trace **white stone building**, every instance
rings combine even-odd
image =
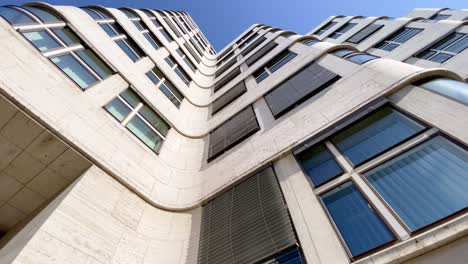
[[[415,9],[402,18],[333,16],[305,35],[263,25],[253,25],[217,54],[186,12],[121,8],[54,6],[43,3],[31,3],[21,7],[8,6],[0,8],[0,263],[68,263],[72,264],[137,263],[196,263],[201,264],[234,263],[468,263],[468,11],[445,9]]]

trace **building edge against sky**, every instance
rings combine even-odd
[[[468,192],[468,67],[468,10],[416,8],[402,18],[332,16],[305,35],[265,25],[253,25],[217,54],[191,17],[186,12],[122,8],[53,6],[43,3],[31,3],[21,7],[8,6],[0,8],[0,263],[414,263],[468,263]]]

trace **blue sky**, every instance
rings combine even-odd
[[[348,15],[379,16],[384,15],[394,17],[401,17],[415,7],[448,7],[456,9],[468,8],[468,1],[464,0],[355,0],[348,1],[340,0],[329,0],[323,1],[313,0],[190,0],[69,0],[41,0],[50,4],[61,5],[72,5],[81,6],[93,4],[98,4],[109,7],[123,7],[182,10],[190,13],[216,50],[220,50],[253,23],[261,23],[294,31],[303,35],[330,15]],[[30,1],[20,0],[2,0],[2,5],[10,4],[19,5]]]

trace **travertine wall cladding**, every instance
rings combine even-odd
[[[157,263],[177,264],[182,263],[196,263],[201,215],[201,210],[197,209],[181,213],[172,213],[155,208],[144,201],[97,167],[93,166],[46,208],[8,243],[0,252],[0,263],[37,264],[64,263],[77,264],[103,263],[123,264],[138,263],[142,264]]]

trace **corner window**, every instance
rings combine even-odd
[[[457,81],[445,78],[438,78],[421,83],[419,86],[436,93],[447,97],[463,104],[468,105],[468,84],[464,82]]]
[[[189,85],[192,80],[182,67],[179,66],[174,58],[170,55],[169,56],[165,58],[166,63],[170,66],[183,82],[187,85]]]
[[[338,23],[336,22],[329,22],[322,27],[316,32],[315,31],[314,35],[321,35],[325,32],[330,29]]]

